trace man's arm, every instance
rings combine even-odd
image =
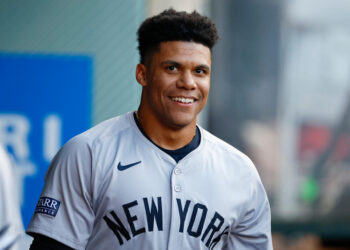
[[[87,243],[94,224],[94,212],[92,208],[91,179],[92,169],[92,157],[90,147],[85,138],[77,137],[69,141],[58,153],[54,158],[45,176],[45,184],[41,195],[38,202],[32,219],[27,229],[27,233],[31,235],[36,234],[44,235],[70,247],[76,249],[84,249]],[[33,247],[37,244],[35,239],[35,243]]]
[[[259,176],[254,166],[250,182],[250,198],[244,213],[237,226],[230,231],[229,242],[227,249],[231,250],[235,249],[246,250],[250,250],[254,249],[259,250],[273,250],[271,232],[271,213],[267,195]]]

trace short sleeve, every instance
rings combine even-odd
[[[91,183],[93,162],[93,157],[90,145],[80,135],[69,141],[57,154],[54,158],[45,176],[45,184],[31,221],[26,231],[28,234],[37,233],[47,236],[75,249],[84,249],[92,230],[94,221],[94,213],[92,205]]]
[[[248,185],[250,186],[250,199],[249,199],[245,210],[241,219],[236,227],[231,229],[228,246],[226,249],[254,250],[252,249],[261,250],[272,250],[271,225],[271,214],[270,207],[266,193],[262,183],[254,166],[252,166],[253,172],[252,170],[251,181]]]

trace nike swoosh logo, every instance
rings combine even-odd
[[[117,167],[119,169],[117,170],[123,171],[129,168],[139,164],[140,163],[142,162],[140,161],[132,163],[130,163],[132,164],[122,165],[120,161]]]

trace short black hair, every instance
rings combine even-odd
[[[217,41],[218,39],[218,35],[216,27],[212,20],[205,16],[200,15],[198,12],[194,11],[191,14],[184,11],[177,11],[171,8],[170,8],[153,17],[146,19],[141,25],[138,30],[138,41],[139,45],[138,47],[140,55],[140,62],[145,64],[147,57],[151,55],[158,50],[161,42],[172,41],[189,41],[202,44],[211,50]]]

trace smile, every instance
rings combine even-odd
[[[171,99],[176,102],[184,103],[186,104],[193,103],[194,101],[194,99],[193,98],[177,97],[172,97]]]

